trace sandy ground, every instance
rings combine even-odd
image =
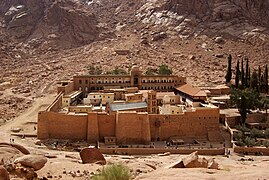
[[[186,155],[177,155],[161,156],[157,155],[145,156],[130,156],[108,155],[104,155],[108,163],[122,163],[128,166],[132,170],[135,179],[213,179],[269,179],[269,156],[249,156],[243,157],[233,153],[229,158],[222,156],[204,156],[207,158],[214,158],[220,165],[220,170],[214,170],[198,168],[196,169],[175,169],[169,167]],[[43,169],[37,171],[39,177],[47,177],[48,175],[52,175],[52,179],[89,179],[95,173],[97,173],[98,169],[102,169],[102,165],[92,164],[82,164],[80,160],[78,152],[68,152],[48,149],[45,145],[39,146],[35,145],[37,138],[28,138],[22,139],[19,137],[11,136],[11,129],[19,127],[22,128],[24,133],[36,133],[33,126],[36,126],[38,112],[46,107],[53,99],[56,95],[48,95],[48,96],[36,99],[35,104],[18,117],[4,125],[0,126],[0,141],[4,141],[8,142],[11,137],[15,139],[15,142],[22,144],[26,147],[33,153],[54,156],[54,158],[49,158],[47,163]],[[251,158],[255,161],[239,161],[241,158],[247,159]],[[155,171],[151,166],[157,167]],[[71,176],[76,173],[75,177]]]

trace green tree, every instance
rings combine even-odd
[[[241,88],[244,89],[245,87],[245,80],[244,67],[244,63],[242,58],[241,67]]]
[[[156,74],[157,72],[158,74],[158,70],[156,69],[151,68],[147,68],[146,72],[145,73],[146,75],[151,76]]]
[[[90,65],[88,68],[88,73],[91,75],[98,75],[102,74],[103,70],[102,70],[101,66],[96,66]]]
[[[261,92],[261,68],[259,64],[258,71],[258,91]]]
[[[126,75],[127,73],[125,70],[117,66],[116,66],[114,70],[112,72],[113,75]]]
[[[248,83],[249,77],[249,72],[250,74],[249,69],[249,61],[247,57],[246,60],[247,61],[246,64],[245,79],[245,87],[249,87],[249,81]]]
[[[237,61],[236,71],[235,82],[235,88],[238,89],[239,88],[240,74],[239,61]]]
[[[231,81],[232,77],[232,67],[231,69],[232,63],[232,58],[231,54],[229,54],[228,59],[228,65],[227,72],[225,78],[226,78],[226,82],[229,83]]]
[[[265,82],[264,86],[265,84],[265,89],[264,89],[266,94],[267,92],[268,94],[268,68],[267,64],[266,64],[264,72],[264,84]]]
[[[268,114],[269,102],[269,98],[265,96],[262,96],[260,102],[260,108],[265,110],[266,112],[265,116],[266,120],[267,123],[268,119],[267,118]]]
[[[231,100],[232,104],[236,106],[238,109],[242,119],[241,124],[245,124],[246,117],[248,112],[252,109],[255,109],[260,106],[259,105],[260,99],[260,95],[257,91],[250,89],[238,90],[232,90],[231,93]]]
[[[161,75],[171,75],[172,73],[172,69],[170,69],[167,65],[163,64],[159,67],[159,72],[157,72]]]
[[[250,86],[252,89],[256,89],[258,92],[258,75],[256,71],[253,71],[251,79]]]

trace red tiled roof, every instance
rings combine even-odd
[[[205,92],[206,91],[204,91],[197,87],[193,87],[193,86],[189,84],[185,84],[183,85],[182,85],[176,88],[179,91],[189,95],[193,97],[197,96],[201,97],[202,96],[207,96]]]

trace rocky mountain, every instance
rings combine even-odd
[[[152,0],[138,0],[132,1],[120,0],[3,0],[0,3],[0,103],[0,122],[11,119],[31,105],[35,97],[39,97],[46,93],[55,92],[55,85],[59,80],[68,79],[76,74],[87,73],[88,65],[100,65],[104,71],[111,70],[117,65],[127,70],[133,64],[138,64],[143,71],[149,68],[157,68],[161,64],[168,64],[173,70],[174,74],[186,76],[189,83],[201,86],[210,86],[223,83],[227,65],[227,57],[230,52],[233,57],[233,68],[237,61],[248,57],[252,71],[269,63],[269,0]],[[124,55],[116,54],[116,49],[123,49],[130,53]]]

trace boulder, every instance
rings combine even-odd
[[[106,161],[103,155],[98,149],[94,148],[85,148],[80,151],[80,156],[83,163],[84,164],[91,163],[95,163],[97,162],[103,165],[107,164],[106,163]]]
[[[208,169],[215,169],[219,170],[219,164],[213,159],[209,159],[208,162]]]
[[[22,153],[28,155],[26,154],[30,154],[30,152],[23,146],[19,144],[13,143],[0,142],[0,146],[10,146],[15,148],[21,152]]]
[[[198,156],[198,152],[196,151],[192,153],[184,158],[183,158],[182,162],[183,162],[184,167],[189,168],[207,168],[208,164],[208,161],[204,158],[199,158]]]
[[[9,180],[10,179],[8,171],[2,166],[0,166],[0,180]]]
[[[22,166],[34,168],[36,171],[41,169],[42,168],[43,168],[47,161],[47,158],[45,156],[39,155],[25,155],[16,159],[15,160],[14,162],[15,164],[20,163]]]

